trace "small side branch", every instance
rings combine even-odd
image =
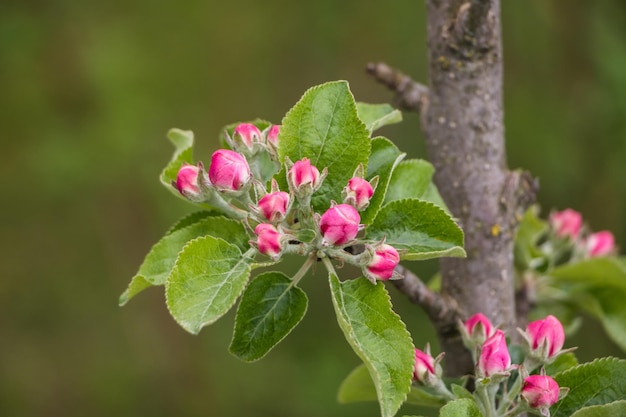
[[[444,298],[440,294],[429,289],[421,280],[417,275],[400,265],[398,265],[395,270],[405,278],[391,281],[399,291],[408,297],[410,301],[422,307],[436,326],[442,324],[442,322],[455,324],[457,320],[461,315],[455,303],[452,299]]]
[[[412,110],[420,113],[425,111],[428,101],[428,89],[426,86],[416,82],[406,75],[382,62],[370,63],[367,66],[367,72],[373,76],[377,81],[383,84],[396,93],[394,101],[397,106],[405,110]]]

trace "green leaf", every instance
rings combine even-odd
[[[321,187],[313,196],[312,205],[317,212],[324,212],[330,205],[330,201],[339,199],[343,189],[360,163],[366,167],[371,147],[368,130],[358,117],[354,100],[345,80],[323,84],[309,89],[295,106],[287,113],[282,122],[278,151],[280,162],[287,156],[294,162],[307,156],[320,171],[327,166],[328,175]],[[278,175],[279,181],[285,184],[284,173]]]
[[[616,288],[606,286],[591,288],[586,291],[587,296],[593,297],[596,315],[601,322],[607,334],[622,350],[626,352],[626,304],[624,301],[626,298],[626,291]]]
[[[193,240],[185,246],[179,256],[167,282],[166,290],[167,306],[172,316],[183,328],[191,333],[196,334],[205,326],[214,322],[230,309],[244,289],[249,277],[251,259],[244,257],[238,247],[218,238],[211,236],[205,236]]]
[[[575,412],[570,417],[622,417],[626,416],[626,400],[622,400],[620,401],[616,401],[608,404],[595,406],[585,407]]]
[[[439,416],[442,417],[483,417],[475,401],[472,399],[463,398],[448,403],[441,408]]]
[[[383,206],[371,225],[366,230],[366,238],[375,241],[386,237],[387,243],[399,249],[404,249],[407,253],[401,253],[401,258],[407,260],[420,260],[438,257],[462,257],[466,255],[463,246],[463,233],[451,217],[439,207],[429,202],[416,199],[406,199],[393,201]]]
[[[454,395],[458,398],[463,398],[472,399],[474,398],[472,393],[462,386],[457,384],[451,384],[451,390]]]
[[[279,272],[267,272],[254,279],[247,288],[243,295],[237,311],[233,338],[230,347],[230,352],[242,360],[250,362],[261,358],[290,333],[293,328],[300,322],[306,312],[308,300],[306,294],[299,288],[294,285],[289,277]]]
[[[209,217],[220,216],[224,214],[216,211],[205,210],[201,210],[190,214],[185,216],[177,221],[166,233],[166,235],[171,233]]]
[[[545,366],[545,371],[547,375],[554,375],[574,367],[578,365],[578,360],[572,351],[558,356],[553,362]]]
[[[136,295],[146,289],[152,286],[152,284],[146,280],[143,276],[139,275],[135,275],[132,279],[126,290],[121,295],[118,300],[118,304],[120,307],[123,306],[131,299]]]
[[[378,137],[371,140],[371,153],[369,157],[368,167],[366,177],[370,181],[374,176],[379,176],[379,182],[374,194],[371,199],[368,207],[361,215],[361,222],[364,224],[370,224],[377,214],[385,199],[387,190],[393,171],[400,162],[406,155],[399,150],[393,143],[386,138],[382,137]]]
[[[378,401],[377,392],[369,372],[365,365],[359,365],[347,376],[341,384],[338,393],[338,401],[343,404],[355,402],[372,401]]]
[[[386,125],[398,123],[402,121],[402,113],[388,104],[373,104],[358,102],[356,104],[358,116],[366,126],[370,133]]]
[[[346,403],[370,401],[378,401],[377,392],[369,372],[365,365],[358,365],[344,380],[339,388],[338,399],[339,403]],[[445,404],[445,400],[412,384],[410,391],[407,396],[406,403],[420,406],[435,407],[439,407]]]
[[[419,406],[434,407],[440,407],[445,404],[445,400],[439,396],[427,391],[424,387],[412,386],[410,391],[407,397],[406,403],[415,405]]]
[[[562,266],[550,271],[549,275],[557,281],[563,283],[584,284],[589,287],[594,286],[609,286],[619,288],[626,290],[626,265],[617,258],[613,257],[597,257],[575,263]]]
[[[385,203],[396,200],[411,198],[416,198],[421,199],[428,189],[434,172],[434,167],[429,162],[419,159],[409,159],[401,162],[397,167],[393,173],[385,199]]]
[[[626,297],[626,266],[620,259],[613,257],[599,257],[556,268],[550,272],[550,277],[558,283],[579,306],[600,320],[609,337],[626,352],[626,305],[623,301]]]
[[[548,223],[538,217],[539,207],[535,205],[530,207],[525,213],[518,226],[515,238],[514,256],[516,267],[520,270],[525,271],[533,265],[533,260],[538,259],[543,257],[542,253],[537,247],[537,240],[547,231]]]
[[[431,181],[426,190],[420,199],[431,202],[443,209],[446,213],[450,214],[449,208],[447,206],[434,183]]]
[[[582,364],[558,374],[554,378],[561,387],[569,387],[569,394],[551,408],[551,416],[556,417],[568,417],[581,408],[589,406],[606,404],[626,398],[626,361],[615,358],[601,358],[589,363]]]
[[[329,279],[337,320],[347,340],[355,352],[364,362],[375,385],[382,417],[391,417],[397,412],[410,390],[414,361],[414,348],[409,334],[400,318],[393,310],[387,291],[382,283],[372,285],[365,277],[341,283],[334,274],[330,274]]]
[[[178,255],[187,242],[198,237],[209,235],[227,240],[236,245],[242,252],[249,248],[249,237],[241,222],[221,216],[201,216],[200,214],[205,212],[199,212],[194,215],[186,217],[173,226],[165,236],[151,248],[128,288],[120,298],[120,305],[127,303],[131,298],[151,285],[156,286],[165,284],[175,264]]]
[[[192,131],[186,131],[178,129],[171,129],[168,133],[167,137],[175,145],[175,151],[172,158],[160,175],[160,181],[168,190],[177,196],[184,199],[184,197],[172,186],[172,182],[176,181],[178,171],[184,163],[193,163],[193,150],[194,136]]]

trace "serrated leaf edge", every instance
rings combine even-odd
[[[371,360],[365,354],[360,343],[357,343],[357,341],[352,330],[346,336],[354,343],[354,347],[358,347],[359,352],[356,352],[358,356],[362,359],[364,364],[370,373],[371,378],[373,373],[376,377],[372,379],[375,386],[378,399],[381,409],[381,413],[383,417],[392,417],[399,409],[394,410],[392,414],[385,414],[385,411],[382,406],[383,402],[383,399],[381,395],[381,387],[382,383],[381,376],[374,370],[376,369],[363,359]],[[400,316],[390,307],[390,312],[396,316],[403,325],[403,329],[413,345],[412,338]],[[391,299],[388,292],[382,283],[377,284],[383,287],[386,298],[390,306],[392,306]],[[329,274],[330,279],[335,281],[340,288],[342,283],[335,274]],[[344,309],[338,306],[334,296],[331,297],[335,308],[345,313]],[[338,314],[336,318],[340,319],[348,326],[352,329],[352,327],[345,319],[344,313],[340,317]],[[410,387],[408,391],[403,394],[403,404],[406,400],[410,389],[411,380],[409,379],[407,386]],[[342,305],[346,305],[343,301],[343,293],[341,291]],[[361,280],[365,278],[357,278]],[[332,290],[332,284],[331,285],[331,292]]]
[[[241,252],[237,246],[232,244],[221,238],[215,237],[210,235],[206,235],[189,241],[181,250],[166,282],[165,287],[165,296],[167,309],[174,320],[189,333],[196,335],[205,327],[215,322],[230,310],[234,306],[246,287],[246,285],[243,286],[240,292],[233,300],[223,314],[210,321],[204,322],[197,328],[190,326],[186,323],[176,318],[171,309],[168,295],[169,291],[170,279],[176,269],[179,267],[180,255],[185,249],[196,241],[197,241],[209,238],[222,241],[231,246],[234,247],[241,253]],[[241,259],[232,267],[231,272],[237,268],[241,263],[245,263],[248,258],[245,258],[242,253]],[[250,273],[250,262],[247,265],[248,277]]]
[[[305,303],[305,307],[301,317],[294,325],[261,356],[250,359],[243,358],[235,353],[231,350],[233,341],[239,324],[239,317],[238,310],[235,316],[235,323],[233,331],[233,336],[229,348],[229,352],[239,359],[245,362],[251,363],[259,360],[266,356],[270,351],[289,335],[302,320],[308,310],[308,297],[302,289],[294,285],[288,288],[286,292],[281,294],[281,299],[289,290],[293,289],[300,292],[304,297]],[[255,280],[267,274],[279,273],[289,279],[287,275],[278,271],[269,271],[257,276],[254,280]],[[251,283],[250,281],[244,290],[244,291],[241,297],[242,301],[245,296],[245,290]]]

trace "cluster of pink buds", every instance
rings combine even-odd
[[[529,410],[547,417],[550,413],[548,409],[567,393],[567,388],[560,388],[557,382],[545,373],[543,366],[550,363],[561,354],[570,350],[562,350],[564,342],[564,333],[562,325],[556,317],[551,316],[529,323],[525,331],[518,329],[524,340],[522,348],[525,353],[525,359],[521,365],[513,365],[505,333],[492,324],[488,318],[480,312],[463,322],[459,322],[459,329],[465,345],[472,350],[476,366],[475,399],[483,415],[500,416],[514,416]],[[416,370],[419,362],[421,367],[420,379],[414,378],[423,383],[426,377],[433,375],[424,371],[432,362],[420,356],[419,361],[416,355]],[[541,367],[540,373],[530,375],[537,367]],[[503,385],[509,388],[502,390]],[[511,377],[517,381],[510,381]]]
[[[255,125],[251,123],[241,123],[234,128],[232,137],[226,132],[225,137],[226,141],[231,148],[247,156],[252,156],[264,150],[274,155],[278,144],[278,138],[280,130],[280,125],[272,125],[262,131]]]
[[[363,164],[359,164],[343,189],[341,203],[330,202],[330,207],[323,213],[316,213],[311,202],[313,196],[322,186],[328,172],[327,167],[320,171],[307,157],[293,162],[285,157],[287,189],[280,190],[279,181],[269,175],[268,163],[272,164],[277,154],[280,126],[274,125],[262,130],[253,123],[241,123],[234,128],[231,135],[225,134],[225,140],[232,149],[220,149],[213,153],[207,172],[201,162],[196,166],[185,164],[180,168],[174,185],[183,196],[194,202],[214,206],[243,221],[252,237],[250,243],[260,253],[276,260],[286,253],[324,257],[350,263],[360,267],[365,277],[371,281],[395,279],[401,275],[394,271],[400,260],[400,255],[396,249],[385,241],[371,242],[360,240],[358,236],[363,227],[360,212],[367,209],[374,194],[378,181],[378,176],[366,181]],[[267,183],[271,179],[270,190],[266,190]],[[353,252],[350,247],[364,248]],[[270,157],[263,156],[265,150]],[[276,173],[280,167],[274,166]]]
[[[549,224],[554,233],[557,238],[566,239],[574,244],[576,251],[584,257],[596,257],[612,255],[616,252],[615,240],[613,234],[609,231],[601,231],[594,233],[589,233],[584,227],[582,214],[569,208],[559,212],[555,212],[550,215]]]

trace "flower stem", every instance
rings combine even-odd
[[[298,271],[293,277],[289,287],[290,288],[294,286],[301,280],[311,267],[314,263],[316,261],[317,257],[315,254],[311,254],[304,263]]]

